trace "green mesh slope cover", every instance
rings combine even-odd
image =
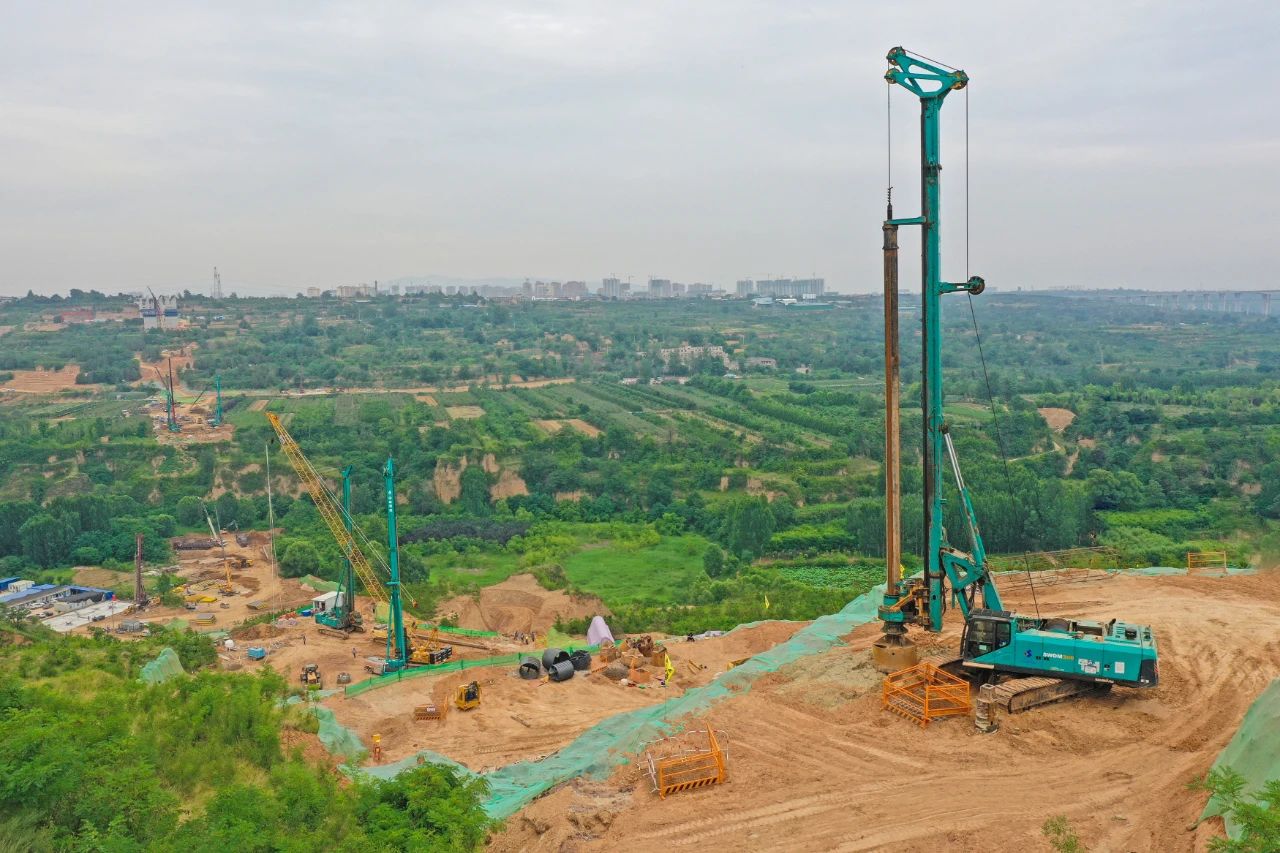
[[[317,735],[323,745],[330,753],[348,758],[352,758],[365,751],[365,747],[354,732],[338,723],[333,712],[328,708],[321,706],[313,706],[312,713],[317,717],[319,724]]]
[[[570,636],[559,631],[554,628],[549,628],[543,636],[539,638],[538,648],[566,648],[574,643],[574,639]]]
[[[838,613],[823,616],[785,642],[755,656],[702,687],[695,688],[657,705],[619,714],[602,721],[560,751],[541,760],[514,763],[483,775],[490,787],[490,795],[483,807],[492,818],[506,818],[557,784],[579,776],[602,778],[651,740],[670,734],[677,729],[675,721],[687,715],[703,714],[719,700],[747,690],[760,677],[800,658],[822,652],[840,643],[840,637],[856,627],[873,620],[885,589],[882,585],[857,598]],[[361,770],[377,778],[391,778],[423,760],[461,766],[431,751],[423,751],[396,763]]]
[[[176,652],[171,647],[165,647],[156,659],[143,666],[140,675],[140,680],[147,684],[156,684],[161,683],[175,676],[185,674],[185,671]]]
[[[1237,732],[1215,761],[1213,768],[1230,767],[1247,780],[1244,790],[1245,795],[1258,793],[1267,781],[1280,778],[1280,679],[1276,679],[1263,691],[1247,711]],[[1201,820],[1222,814],[1223,804],[1216,798],[1211,798],[1202,813]],[[1228,836],[1239,839],[1241,828],[1227,816],[1224,820]]]
[[[314,575],[306,575],[299,579],[301,585],[309,587],[314,590],[321,592],[335,591],[339,585],[336,581],[329,581],[318,577]]]

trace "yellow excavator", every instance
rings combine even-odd
[[[473,681],[468,684],[460,685],[457,690],[455,697],[455,705],[460,710],[470,710],[479,706],[481,701],[481,688],[479,682]]]

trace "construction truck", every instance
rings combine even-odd
[[[322,677],[317,664],[313,663],[308,663],[303,666],[300,673],[300,680],[304,687],[309,690],[314,689],[321,689],[322,685]]]
[[[481,699],[481,688],[479,682],[473,681],[467,684],[458,686],[455,697],[455,705],[460,710],[470,710],[479,706]]]
[[[886,592],[878,612],[884,633],[872,650],[877,669],[889,673],[915,667],[919,655],[906,633],[911,624],[939,633],[949,603],[959,608],[965,621],[959,657],[942,663],[942,669],[975,681],[996,684],[997,704],[1012,712],[1067,696],[1117,685],[1146,688],[1158,684],[1157,644],[1151,627],[1117,621],[1089,622],[1012,613],[1004,609],[989,566],[972,499],[960,467],[943,406],[942,295],[956,293],[978,296],[985,290],[985,280],[975,275],[960,283],[942,280],[940,160],[940,111],[947,94],[967,87],[967,74],[894,47],[889,53],[885,80],[914,94],[921,101],[921,216],[895,219],[890,195],[884,225],[885,384]],[[924,415],[923,468],[923,576],[909,579],[901,578],[901,503],[899,410],[898,261],[897,229],[901,226],[922,227],[922,344],[921,398]],[[944,524],[944,467],[949,467],[972,550],[965,553],[950,544]]]

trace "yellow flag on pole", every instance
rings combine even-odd
[[[669,654],[664,654],[664,664],[667,682],[670,682],[674,677],[676,673],[675,669],[670,659]]]
[[[770,602],[766,593],[764,599],[764,610],[767,611],[770,607]]]

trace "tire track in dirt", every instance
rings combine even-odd
[[[665,850],[703,847],[798,850],[967,850],[997,853],[1045,848],[1041,826],[1050,816],[1064,815],[1090,850],[1200,851],[1221,824],[1216,820],[1194,827],[1207,797],[1186,784],[1203,775],[1234,732],[1255,696],[1280,672],[1280,585],[1275,574],[1230,578],[1120,577],[1073,589],[1068,585],[1036,590],[1042,613],[1096,619],[1120,618],[1154,626],[1160,646],[1161,686],[1142,692],[1119,688],[1100,698],[1068,700],[1003,719],[996,735],[980,735],[964,720],[943,720],[923,730],[883,713],[874,687],[832,706],[806,704],[807,678],[821,679],[823,666],[783,669],[710,709],[706,721],[726,734],[729,784],[656,798],[647,775],[634,765],[616,773],[609,783],[632,798],[611,815],[608,829],[573,841],[574,850]],[[549,825],[536,839],[538,849],[555,849],[559,816],[574,801],[572,790],[561,790],[527,808]],[[863,655],[877,629],[865,625],[829,655]],[[527,849],[532,843],[515,830],[494,840],[499,850]],[[1029,594],[1009,596],[1014,610],[1035,612]],[[941,638],[955,643],[959,628],[954,619]]]

